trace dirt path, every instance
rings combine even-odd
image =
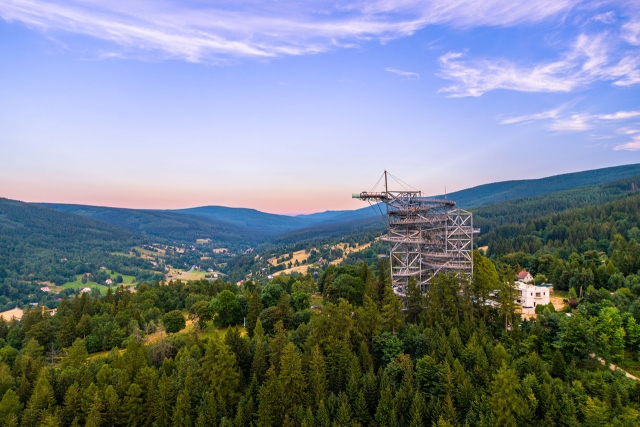
[[[626,377],[640,382],[640,378],[637,377],[623,370],[623,369],[612,363],[610,365],[609,363],[609,368],[613,371],[619,370],[620,371],[624,373]],[[602,365],[606,365],[606,361],[598,356],[596,356],[596,355],[592,353],[589,355],[599,361]]]

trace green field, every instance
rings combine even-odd
[[[86,284],[81,283],[82,274],[78,274],[80,275],[76,275],[76,281],[72,282],[68,282],[59,287],[63,289],[79,289],[87,287],[90,288],[97,288],[102,295],[106,294],[108,290],[107,286],[96,283],[88,280]]]
[[[78,274],[75,281],[63,284],[60,288],[65,289],[79,289],[87,287],[90,288],[97,288],[103,295],[107,293],[109,286],[103,284],[99,284],[90,280],[88,280],[86,284],[82,284],[81,280],[83,275],[82,274]],[[135,279],[135,276],[125,275],[121,275],[123,279],[122,285],[132,285]],[[114,280],[119,274],[119,273],[108,270],[110,277]],[[115,289],[118,285],[114,283],[111,287]]]

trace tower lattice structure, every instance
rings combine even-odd
[[[375,203],[379,209],[382,202],[386,209],[386,216],[380,208],[381,214],[386,217],[387,233],[380,239],[389,245],[391,279],[394,292],[401,296],[405,296],[409,279],[413,277],[424,293],[431,281],[438,273],[453,273],[471,278],[473,267],[473,235],[479,230],[474,230],[472,213],[455,207],[456,201],[426,197],[418,190],[391,191],[388,187],[388,176],[393,176],[384,171],[384,191],[377,192],[373,191],[353,194],[355,198]]]

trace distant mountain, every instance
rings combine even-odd
[[[313,224],[316,221],[312,218],[301,216],[291,216],[267,213],[253,209],[245,208],[235,208],[220,206],[205,206],[201,207],[166,211],[166,212],[177,213],[205,218],[215,221],[255,230],[263,231],[269,234],[277,234],[284,233]]]
[[[486,184],[448,194],[447,198],[456,201],[458,206],[466,208],[490,204],[540,195],[573,188],[599,184],[640,175],[640,164],[626,165],[558,175],[537,179],[508,181]]]
[[[251,230],[233,223],[215,220],[216,219],[194,215],[187,215],[179,212],[156,210],[142,210],[67,204],[42,204],[48,207],[101,221],[127,230],[141,233],[157,238],[184,243],[195,243],[196,239],[203,239],[208,238],[223,246],[234,246],[257,245],[268,236],[259,230]]]
[[[45,204],[45,206],[102,221],[132,231],[173,241],[192,243],[199,238],[209,238],[221,245],[235,247],[292,242],[296,239],[307,240],[315,238],[323,239],[340,234],[351,234],[379,228],[382,224],[379,217],[380,210],[375,207],[366,206],[356,210],[328,211],[304,215],[291,216],[266,213],[254,209],[217,206],[207,206],[174,210],[145,210],[58,204]],[[601,184],[624,178],[640,175],[640,164],[635,164],[560,175],[540,179],[507,181],[482,185],[448,194],[448,198],[456,201],[458,206],[468,208],[533,197],[579,187]]]

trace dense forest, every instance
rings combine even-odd
[[[453,276],[439,275],[424,296],[412,282],[404,308],[389,286],[387,264],[380,262],[374,271],[365,264],[329,267],[316,282],[312,276],[278,277],[263,286],[248,282],[241,287],[220,281],[175,282],[141,285],[135,293],[122,289],[100,296],[97,292],[63,300],[53,316],[37,308],[27,312],[20,323],[0,323],[0,423],[5,426],[100,426],[123,425],[152,426],[531,426],[630,426],[639,423],[640,383],[604,367],[594,356],[620,361],[626,352],[637,356],[640,339],[639,313],[627,310],[639,301],[637,293],[623,289],[613,294],[590,287],[578,307],[557,314],[552,307],[541,307],[538,320],[521,321],[511,300],[514,270],[476,254],[474,277],[470,283]],[[497,289],[500,308],[482,303]],[[311,307],[311,302],[319,293],[324,296]]]

